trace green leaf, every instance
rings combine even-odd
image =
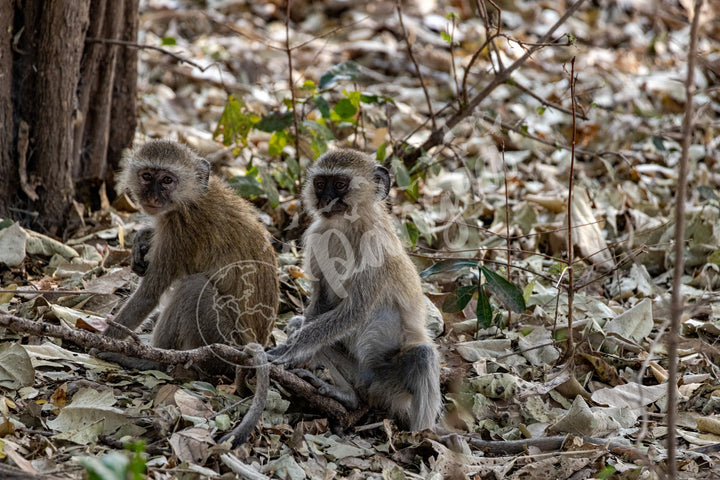
[[[655,147],[658,151],[666,151],[666,148],[661,137],[655,136],[652,137],[652,142]]]
[[[290,175],[294,180],[299,180],[302,170],[299,164],[295,158],[291,157],[286,160],[286,164],[288,171]]]
[[[417,242],[419,238],[419,231],[417,227],[413,222],[409,221],[405,221],[402,228],[404,235],[407,239],[413,248],[417,245]]]
[[[400,159],[394,158],[391,164],[396,181],[398,187],[404,190],[408,189],[411,185],[411,179],[409,173],[404,165]]]
[[[311,137],[311,148],[315,159],[328,150],[328,142],[335,138],[333,134],[324,124],[311,120],[304,120],[301,125],[301,132]]]
[[[485,287],[496,297],[497,301],[503,305],[507,309],[517,313],[523,313],[526,309],[525,301],[521,290],[504,278],[482,265],[480,269],[485,277],[486,281]]]
[[[353,91],[343,90],[343,92],[347,98],[351,101],[352,105],[357,109],[359,107],[362,97],[363,96],[361,92],[357,91]]]
[[[471,285],[467,286],[462,286],[458,288],[456,292],[450,292],[445,299],[442,306],[442,311],[449,313],[458,313],[464,309],[472,298],[477,289],[477,285]]]
[[[125,455],[117,451],[113,451],[100,457],[87,457],[78,459],[88,473],[88,480],[126,480],[130,461]]]
[[[293,123],[293,117],[291,112],[280,113],[278,112],[274,112],[262,117],[260,121],[255,124],[255,128],[261,131],[271,133],[287,129]]]
[[[544,106],[538,106],[536,109],[536,110],[539,115],[543,115],[546,110],[546,107]]]
[[[175,37],[171,37],[167,36],[162,38],[161,43],[162,46],[174,46],[178,43]]]
[[[315,103],[323,118],[328,119],[330,118],[330,108],[328,103],[326,99],[322,96],[316,95],[314,97]]]
[[[405,188],[405,193],[410,196],[413,201],[417,201],[419,198],[419,175],[415,173],[411,178],[410,186],[406,189]]]
[[[464,259],[451,259],[447,260],[443,260],[420,272],[420,278],[426,278],[432,275],[440,273],[451,272],[466,268],[478,267],[478,263],[476,260]]]
[[[486,329],[492,326],[493,314],[493,310],[486,292],[484,288],[480,287],[478,290],[478,297],[477,310],[476,310],[478,326],[479,328]]]
[[[343,98],[338,101],[333,110],[338,116],[341,120],[346,121],[350,120],[354,117],[358,110],[351,100],[347,98]]]
[[[717,195],[712,187],[705,185],[701,185],[697,187],[698,193],[703,200],[716,200],[716,201],[720,199]],[[0,221],[0,229],[3,229],[2,224]]]
[[[269,201],[272,208],[276,208],[279,204],[279,193],[273,178],[265,169],[260,169],[259,172],[260,182],[262,186],[263,190],[267,197]]]
[[[615,473],[616,473],[616,468],[611,465],[607,465],[601,469],[595,476],[598,480],[606,480],[612,478]]]
[[[444,31],[443,30],[440,34],[442,39],[449,44],[452,43],[452,36],[448,33]]]
[[[309,80],[305,80],[304,84],[302,85],[301,90],[310,92],[310,95],[314,95],[316,92],[316,88],[315,84],[312,80],[308,79]]]
[[[239,195],[245,198],[252,198],[264,194],[264,191],[260,183],[256,177],[251,175],[247,175],[243,176],[237,176],[229,179],[228,183]]]
[[[291,137],[284,131],[275,131],[271,137],[268,144],[268,155],[273,156],[279,155],[287,144],[288,140]]]
[[[386,157],[387,142],[383,142],[378,148],[376,152],[376,159],[378,163],[383,164],[384,164]]]
[[[323,89],[340,80],[356,80],[360,71],[360,65],[353,61],[347,61],[332,67],[324,74],[320,78],[319,88]]]
[[[244,105],[241,99],[237,99],[232,95],[230,95],[217,126],[213,134],[214,137],[222,136],[222,142],[225,146],[229,146],[235,143],[240,143],[243,147],[247,146],[247,136],[250,131],[258,120],[255,115],[247,114],[243,111]]]

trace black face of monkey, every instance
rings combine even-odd
[[[350,185],[350,177],[346,175],[339,175],[317,175],[313,180],[313,185],[317,201],[317,207],[324,216],[329,217],[335,214],[345,212],[349,206],[343,200],[349,189]]]
[[[139,186],[138,199],[144,211],[150,215],[155,215],[165,210],[172,202],[172,196],[178,185],[178,180],[175,174],[165,169],[149,168],[138,169],[137,175]]]

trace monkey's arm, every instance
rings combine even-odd
[[[358,279],[349,291],[347,296],[333,309],[314,316],[308,316],[302,327],[289,337],[287,343],[279,346],[267,352],[274,363],[299,363],[309,360],[321,349],[332,344],[353,333],[360,328],[366,325],[372,306],[368,304],[368,298],[378,299],[379,295],[364,289],[357,288],[354,285],[372,285],[368,279]]]
[[[139,231],[134,238],[131,256],[131,270],[139,276],[145,276],[149,266],[149,260],[146,258],[151,244],[154,229],[149,227]]]
[[[162,294],[170,285],[175,277],[174,272],[163,271],[159,264],[155,263],[149,270],[147,275],[137,290],[121,309],[113,320],[117,323],[133,330],[147,317],[158,304]],[[122,329],[112,326],[105,330],[104,335],[118,339],[124,339],[127,335]]]

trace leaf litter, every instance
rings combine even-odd
[[[444,428],[466,435],[451,437],[404,432],[372,412],[357,428],[338,434],[327,421],[273,384],[261,425],[246,444],[231,452],[214,441],[246,412],[252,397],[252,386],[237,393],[231,379],[180,382],[159,371],[128,372],[56,339],[20,338],[8,332],[0,350],[0,456],[26,474],[78,479],[86,467],[106,478],[132,468],[136,454],[151,478],[213,478],[231,472],[251,478],[660,478],[666,453],[666,414],[670,407],[679,411],[680,478],[716,478],[720,448],[718,368],[720,257],[718,90],[720,47],[714,4],[703,11],[691,162],[683,293],[687,302],[680,349],[679,405],[667,405],[667,359],[664,340],[668,322],[674,234],[672,212],[681,127],[688,30],[686,1],[652,11],[641,1],[605,7],[585,6],[557,32],[573,35],[573,46],[541,49],[475,111],[444,135],[446,148],[410,167],[394,161],[393,213],[421,271],[432,267],[439,272],[423,279],[430,303],[446,311],[435,310],[435,331],[443,356]],[[286,125],[287,55],[274,47],[285,44],[284,7],[272,2],[197,2],[150,0],[141,6],[141,43],[160,45],[207,68],[204,72],[152,50],[140,50],[140,140],[174,137],[193,146],[251,198],[274,237],[285,245],[280,255],[283,307],[273,339],[281,343],[283,322],[300,309],[309,289],[300,269],[302,217],[297,195],[303,163],[290,165],[294,144],[271,132]],[[394,1],[351,6],[336,2],[295,2],[290,29],[293,49],[296,86],[310,79],[324,92],[313,115],[334,114],[337,128],[308,130],[300,151],[312,158],[331,139],[372,151],[398,137],[418,146],[429,134],[427,101],[400,35]],[[91,214],[65,243],[12,223],[0,228],[0,310],[23,317],[96,331],[138,283],[127,267],[132,238],[143,220],[122,196],[112,208]],[[458,94],[451,66],[462,72],[488,32],[467,2],[423,1],[404,6],[402,15],[435,113]],[[576,253],[573,333],[568,331],[566,212],[570,134],[568,60],[577,57],[578,141],[577,175],[571,210]],[[532,42],[559,18],[563,2],[503,2],[502,30],[515,40]],[[251,123],[254,115],[270,119],[240,139],[241,149],[215,140],[231,92]],[[488,55],[506,65],[523,54],[523,45],[502,36],[468,75],[470,85],[481,88],[493,73]],[[477,441],[526,442],[520,454],[504,455]],[[575,358],[560,363],[568,336],[581,340]],[[342,90],[393,101],[359,104]],[[483,305],[480,271],[496,286]],[[509,297],[497,277],[521,288],[523,298]],[[558,448],[543,449],[541,440],[571,434]],[[471,268],[441,269],[442,259]],[[526,308],[521,314],[505,310],[521,300]],[[141,455],[122,447],[144,441]],[[361,129],[342,124],[363,117]],[[489,313],[490,325],[481,323],[477,312]]]

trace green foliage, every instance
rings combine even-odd
[[[360,72],[360,65],[353,61],[348,61],[331,67],[326,73],[321,76],[319,87],[321,89],[327,88],[334,83],[343,80],[347,80],[352,81],[356,80]]]
[[[213,135],[227,146],[235,146],[235,155],[245,148],[249,148],[248,135],[254,130],[271,134],[267,146],[267,155],[283,160],[271,166],[270,173],[251,168],[246,175],[231,179],[231,183],[238,193],[244,197],[255,198],[265,195],[275,207],[279,201],[278,186],[295,194],[302,181],[301,176],[302,169],[297,158],[290,159],[284,153],[286,147],[296,143],[295,119],[299,133],[303,139],[309,139],[313,160],[328,150],[328,142],[336,139],[339,132],[347,132],[342,127],[357,126],[363,105],[382,105],[393,100],[387,97],[346,89],[339,91],[329,88],[343,81],[354,81],[360,73],[360,66],[353,62],[344,62],[329,69],[321,78],[319,86],[310,80],[305,81],[296,97],[295,111],[296,119],[293,114],[293,103],[291,98],[284,98],[279,110],[267,113],[256,113],[248,109],[242,97],[230,95]],[[408,184],[409,195],[417,197],[417,185]],[[384,147],[382,154],[384,160]]]
[[[134,453],[129,457],[127,455],[117,451],[112,451],[101,457],[91,457],[81,458],[80,462],[87,471],[89,480],[141,480],[145,478],[146,468],[146,462],[143,454],[145,447],[144,441],[128,445],[124,448]]]
[[[516,313],[523,313],[526,309],[526,305],[522,290],[501,276],[474,260],[466,259],[451,259],[438,262],[420,273],[421,278],[426,278],[432,275],[440,273],[456,272],[466,268],[477,268],[484,278],[486,282],[461,286],[456,291],[448,294],[441,309],[448,313],[457,313],[464,309],[476,293],[478,300],[476,310],[479,328],[487,328],[500,322],[501,316],[497,315],[493,319],[494,311],[487,292],[492,293],[494,299],[505,308]]]
[[[595,476],[595,478],[602,480],[610,479],[616,473],[616,469],[611,465],[607,465],[599,471]]]
[[[178,43],[175,37],[163,37],[161,41],[161,45],[164,46],[174,46]]]
[[[236,99],[234,95],[230,95],[217,126],[213,133],[214,137],[222,136],[222,142],[226,147],[238,143],[243,147],[247,147],[247,136],[254,125],[260,121],[260,117],[251,113],[247,113],[242,99]]]

